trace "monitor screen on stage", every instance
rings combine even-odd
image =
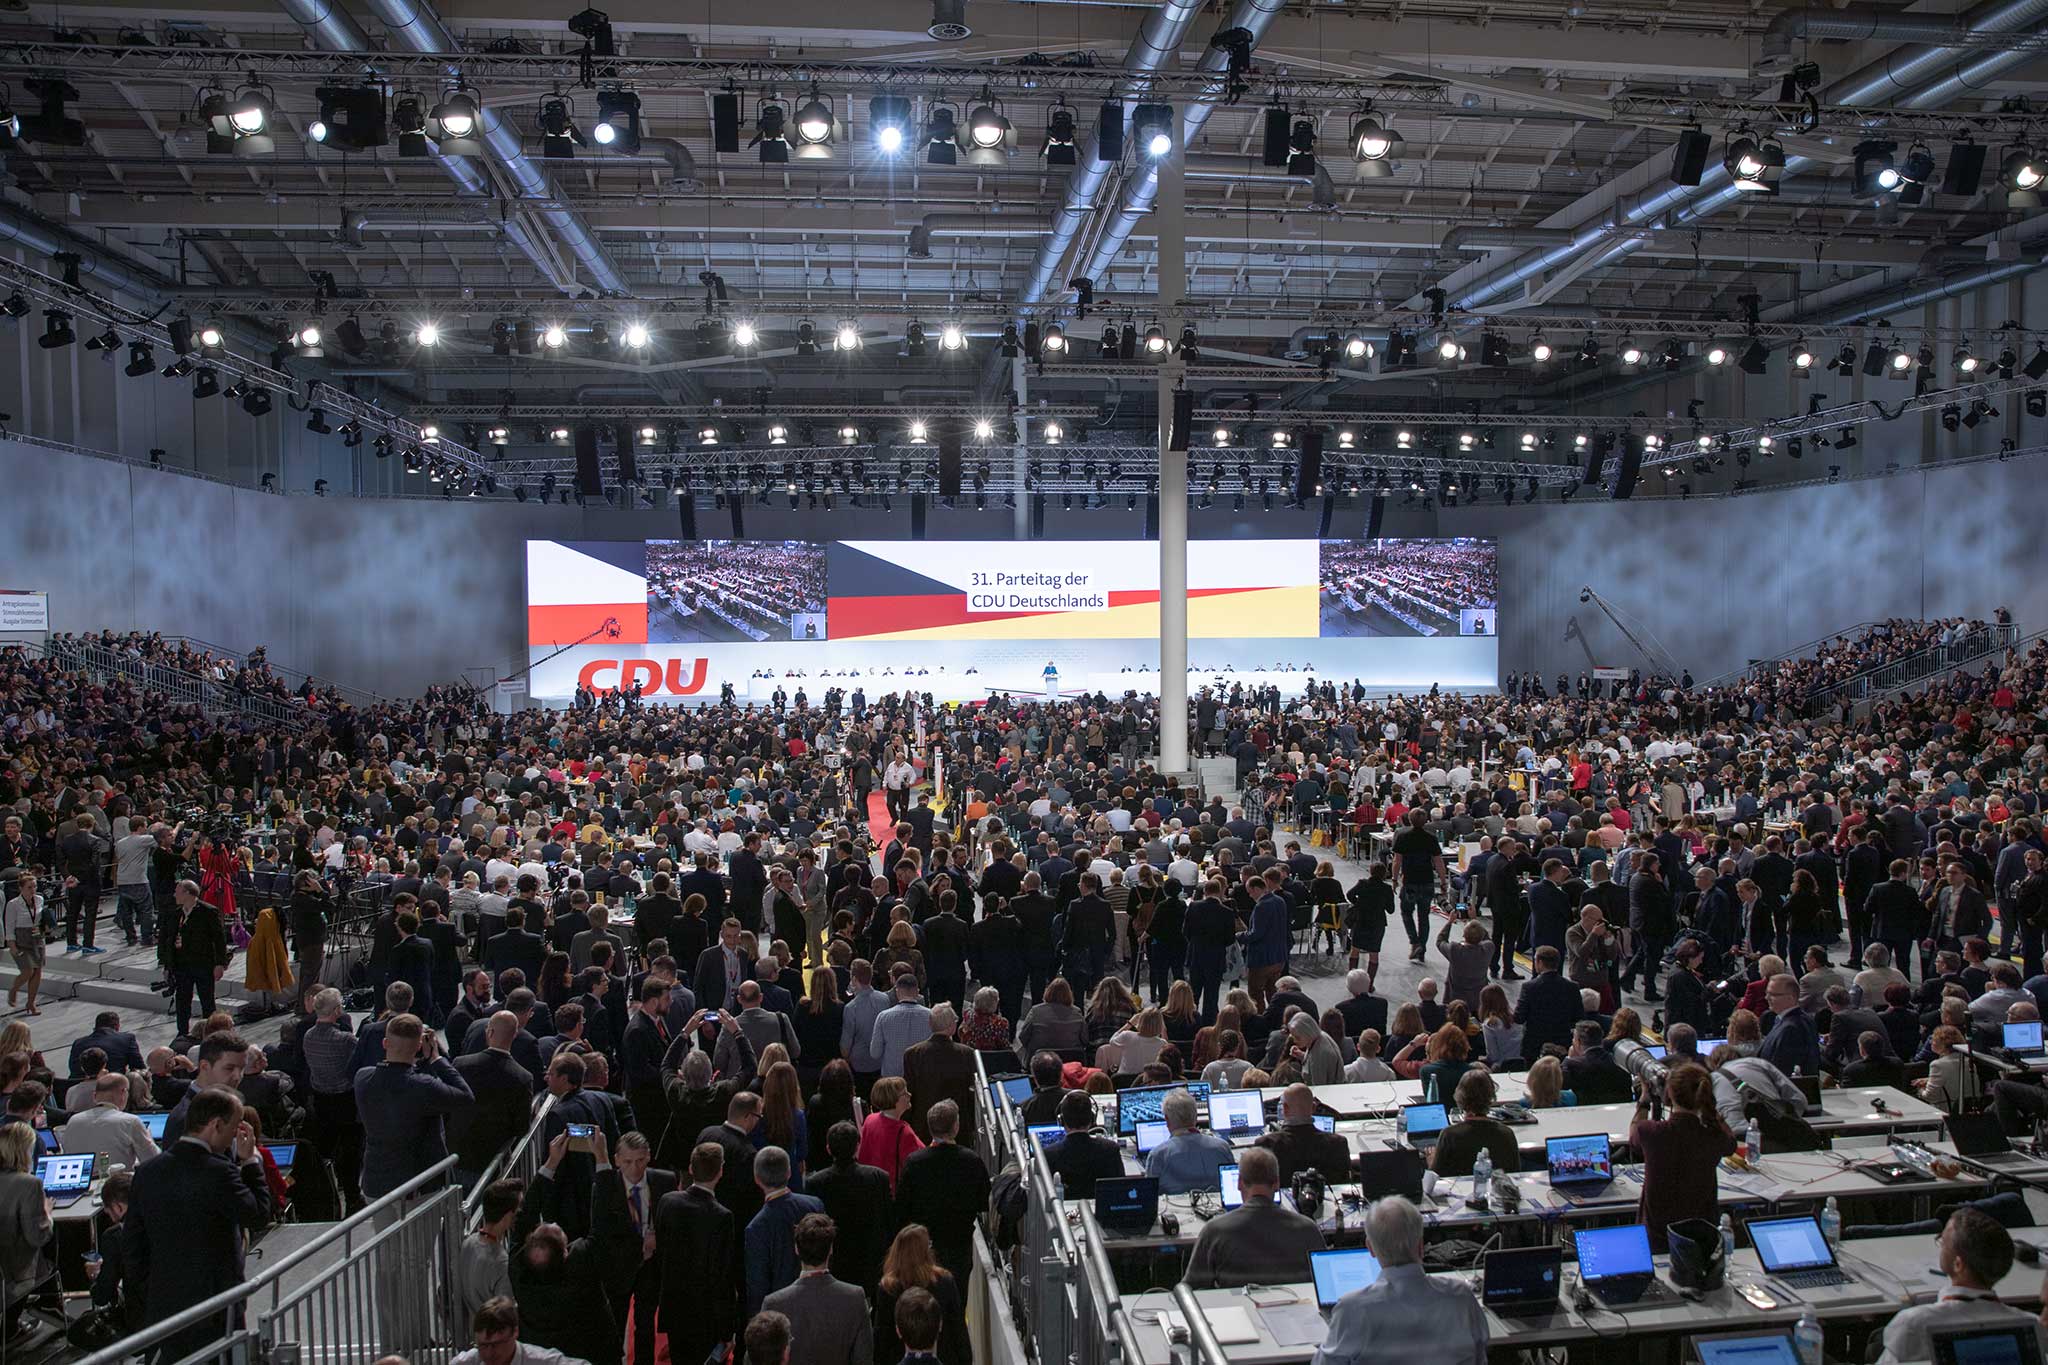
[[[527,541],[527,613],[532,695],[545,699],[637,686],[650,701],[717,700],[728,685],[740,701],[769,701],[774,691],[932,692],[937,701],[1158,691],[1159,547],[1152,541],[821,541],[715,540],[629,542]],[[1379,688],[1485,688],[1496,683],[1498,571],[1494,540],[1442,539],[1190,541],[1186,557],[1190,690],[1274,685],[1291,696],[1315,681]]]

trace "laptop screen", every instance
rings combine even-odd
[[[1766,1220],[1751,1220],[1746,1226],[1764,1269],[1770,1274],[1834,1266],[1835,1260],[1816,1219],[1810,1215]]]
[[[277,1142],[264,1144],[264,1149],[281,1171],[288,1171],[294,1166],[298,1142]]]
[[[1064,1128],[1058,1124],[1046,1124],[1044,1125],[1030,1125],[1027,1129],[1027,1137],[1036,1140],[1043,1149],[1049,1151],[1060,1143],[1066,1134]]]
[[[1240,1184],[1240,1168],[1236,1163],[1221,1165],[1218,1172],[1220,1181],[1222,1207],[1226,1210],[1236,1209],[1242,1205],[1243,1201]]]
[[[1404,1113],[1407,1134],[1411,1139],[1437,1136],[1448,1124],[1447,1108],[1443,1103],[1421,1103],[1405,1106]]]
[[[1496,1249],[1488,1253],[1482,1260],[1482,1297],[1486,1305],[1503,1307],[1557,1301],[1562,1251],[1557,1245],[1516,1249]]]
[[[1334,1116],[1323,1114],[1312,1115],[1313,1126],[1318,1131],[1324,1133],[1334,1133],[1336,1121]]]
[[[1791,1334],[1781,1330],[1750,1334],[1699,1337],[1693,1340],[1701,1365],[1801,1365]]]
[[[2003,1024],[2003,1039],[2005,1048],[2015,1051],[2041,1051],[2043,1046],[2043,1028],[2041,1020]]]
[[[1648,1045],[1645,1050],[1653,1059],[1664,1060],[1667,1055],[1667,1049],[1665,1045]]]
[[[1257,1090],[1214,1093],[1209,1099],[1209,1119],[1211,1130],[1219,1134],[1239,1134],[1264,1130],[1264,1111],[1261,1093]]]
[[[1319,1306],[1327,1310],[1346,1294],[1367,1288],[1378,1280],[1381,1270],[1380,1264],[1370,1251],[1365,1249],[1343,1249],[1310,1252],[1310,1265]]]
[[[1170,1133],[1168,1126],[1164,1121],[1140,1121],[1136,1127],[1135,1137],[1137,1151],[1140,1156],[1145,1156],[1168,1140]]]
[[[57,1133],[50,1129],[35,1129],[36,1136],[40,1151],[44,1154],[54,1154],[60,1150],[60,1141]]]
[[[1645,1276],[1653,1273],[1653,1259],[1646,1226],[1639,1224],[1610,1228],[1578,1230],[1575,1239],[1581,1279],[1590,1283],[1618,1277]]]
[[[1946,1121],[1948,1134],[1959,1154],[1966,1156],[1986,1156],[2010,1151],[2010,1146],[2003,1130],[2002,1121],[1993,1113],[1950,1115]]]
[[[1121,1137],[1134,1135],[1139,1122],[1163,1120],[1162,1104],[1165,1098],[1175,1090],[1184,1089],[1197,1101],[1197,1122],[1201,1122],[1211,1086],[1204,1082],[1189,1082],[1184,1085],[1173,1085],[1129,1088],[1118,1092],[1118,1132]]]
[[[1552,1185],[1612,1180],[1613,1176],[1609,1136],[1605,1134],[1591,1134],[1548,1138],[1546,1142],[1549,1175]]]
[[[83,1153],[72,1155],[45,1156],[38,1159],[37,1173],[46,1191],[53,1194],[77,1192],[90,1189],[95,1163],[95,1153]]]
[[[1703,1060],[1711,1055],[1715,1050],[1726,1042],[1726,1038],[1696,1039],[1695,1052]]]
[[[1138,1177],[1121,1180],[1098,1180],[1095,1190],[1095,1215],[1098,1221],[1106,1226],[1134,1226],[1142,1222],[1147,1228],[1157,1218],[1159,1183],[1155,1178]]]
[[[1934,1359],[1938,1365],[2040,1365],[2040,1354],[2034,1324],[2026,1324],[2022,1326],[1950,1331],[1933,1335]]]
[[[155,1112],[137,1115],[142,1121],[147,1132],[152,1139],[161,1142],[165,1136],[169,1112]]]
[[[1013,1104],[1021,1104],[1030,1099],[1034,1091],[1033,1081],[1029,1075],[1006,1078],[990,1083],[989,1089],[992,1109],[1000,1110],[1002,1097],[1007,1095]]]

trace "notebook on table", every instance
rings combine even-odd
[[[2012,1326],[1969,1328],[1931,1334],[1934,1365],[2041,1365],[2039,1343],[2033,1323],[2019,1322]]]
[[[1610,1139],[1607,1134],[1583,1134],[1546,1138],[1546,1151],[1549,1179],[1553,1190],[1568,1200],[1596,1198],[1608,1192],[1614,1180]]]
[[[1158,1220],[1159,1182],[1156,1178],[1136,1177],[1117,1180],[1097,1180],[1094,1214],[1098,1224],[1107,1231],[1141,1234],[1150,1231]]]
[[[1692,1343],[1699,1365],[1803,1365],[1789,1330],[1778,1329],[1764,1331],[1697,1337]]]
[[[97,1154],[88,1152],[79,1154],[46,1156],[38,1158],[36,1174],[56,1207],[67,1207],[85,1197],[91,1191]]]
[[[1447,1108],[1444,1104],[1427,1102],[1404,1106],[1403,1113],[1406,1143],[1418,1149],[1433,1148],[1449,1122]]]
[[[1487,1309],[1502,1317],[1534,1316],[1551,1313],[1558,1309],[1562,1258],[1562,1247],[1550,1245],[1525,1248],[1496,1248],[1482,1257],[1482,1303]]]
[[[1656,1281],[1654,1262],[1646,1225],[1636,1224],[1617,1227],[1579,1230],[1574,1235],[1581,1282],[1601,1303],[1613,1310],[1668,1297],[1655,1291]]]
[[[1748,1220],[1746,1228],[1764,1271],[1797,1291],[1855,1285],[1855,1278],[1841,1268],[1816,1219],[1810,1215]]]
[[[1209,1098],[1209,1122],[1211,1131],[1225,1138],[1263,1132],[1265,1127],[1263,1098],[1258,1090],[1215,1093]]]
[[[1319,1307],[1327,1315],[1344,1295],[1370,1287],[1380,1277],[1381,1265],[1369,1249],[1351,1248],[1310,1252],[1310,1268]]]
[[[1946,1121],[1948,1134],[1959,1155],[1980,1166],[1997,1167],[2028,1165],[2035,1163],[2037,1158],[2012,1150],[1997,1113],[1988,1111],[1983,1113],[1950,1115]]]
[[[2044,1055],[2043,1025],[2040,1020],[2003,1024],[2003,1044],[2005,1048],[2022,1057],[2036,1057]]]

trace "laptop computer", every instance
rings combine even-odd
[[[1002,1097],[1007,1096],[1013,1104],[1020,1105],[1029,1100],[1035,1091],[1034,1084],[1029,1074],[998,1079],[990,1082],[989,1089],[992,1110],[1000,1110]]]
[[[1127,1088],[1117,1093],[1118,1136],[1134,1136],[1138,1122],[1163,1120],[1163,1103],[1167,1095],[1184,1088],[1197,1102],[1197,1125],[1206,1121],[1205,1112],[1211,1086],[1204,1082],[1189,1082],[1182,1085],[1171,1085]]]
[[[147,1132],[152,1139],[161,1143],[165,1136],[169,1115],[167,1111],[138,1114]]]
[[[1695,1045],[1695,1054],[1703,1060],[1710,1056],[1715,1050],[1726,1042],[1726,1038],[1715,1038],[1711,1039],[1697,1039]]]
[[[1242,1206],[1243,1200],[1240,1183],[1240,1166],[1234,1162],[1220,1166],[1218,1170],[1221,1194],[1221,1204],[1225,1211],[1233,1210]]]
[[[1801,1075],[1791,1078],[1802,1094],[1804,1101],[1804,1111],[1807,1116],[1817,1116],[1825,1113],[1822,1097],[1822,1077]]]
[[[1310,1268],[1319,1306],[1326,1316],[1344,1295],[1367,1288],[1377,1281],[1381,1272],[1381,1265],[1370,1250],[1362,1248],[1314,1251],[1310,1253]]]
[[[2041,1356],[2034,1324],[2018,1323],[2012,1326],[1978,1327],[1930,1334],[1935,1365],[2041,1365]]]
[[[1653,1059],[1661,1061],[1666,1059],[1668,1049],[1664,1044],[1647,1045],[1645,1050]]]
[[[1646,1225],[1635,1224],[1617,1227],[1577,1230],[1574,1236],[1581,1282],[1600,1302],[1611,1309],[1625,1307],[1663,1296],[1651,1293],[1657,1279]]]
[[[1420,1103],[1404,1106],[1403,1113],[1406,1144],[1417,1149],[1433,1148],[1449,1122],[1446,1105],[1440,1103]]]
[[[1367,1150],[1359,1153],[1356,1162],[1356,1175],[1362,1198],[1367,1201],[1397,1194],[1417,1203],[1422,1200],[1425,1163],[1421,1153],[1410,1147],[1392,1147],[1385,1150]]]
[[[1107,1231],[1142,1234],[1150,1231],[1158,1221],[1159,1197],[1159,1180],[1147,1177],[1132,1177],[1119,1180],[1097,1180],[1094,1213],[1097,1223]]]
[[[1065,1138],[1065,1128],[1058,1124],[1028,1125],[1026,1132],[1028,1139],[1035,1140],[1044,1150],[1049,1151],[1056,1146]]]
[[[2034,1164],[2038,1159],[2027,1154],[2013,1151],[1997,1113],[1988,1111],[1980,1114],[1958,1114],[1947,1117],[1947,1132],[1958,1154],[1976,1165],[1993,1168]]]
[[[1816,1218],[1808,1214],[1788,1217],[1749,1220],[1745,1225],[1764,1271],[1794,1289],[1820,1289],[1857,1283],[1852,1276],[1840,1269]]]
[[[2042,1056],[2048,1049],[2044,1049],[2042,1021],[2031,1021],[2003,1024],[2003,1043],[2005,1048],[2020,1056]]]
[[[1137,1154],[1142,1158],[1147,1156],[1154,1150],[1165,1143],[1170,1137],[1169,1126],[1162,1120],[1156,1121],[1142,1121],[1137,1124],[1134,1136]]]
[[[1312,1124],[1317,1131],[1324,1133],[1334,1133],[1336,1128],[1336,1120],[1334,1116],[1325,1114],[1317,1114],[1312,1116]]]
[[[61,1151],[61,1144],[57,1131],[50,1129],[44,1128],[34,1130],[38,1144],[39,1153],[43,1155],[55,1154]]]
[[[1552,1137],[1545,1140],[1549,1179],[1553,1190],[1568,1200],[1595,1198],[1607,1193],[1614,1180],[1610,1139],[1605,1133]]]
[[[1802,1365],[1790,1331],[1783,1329],[1698,1337],[1691,1342],[1700,1365]]]
[[[263,1149],[283,1174],[290,1174],[295,1162],[299,1143],[294,1141],[263,1143]]]
[[[38,1157],[37,1175],[55,1207],[66,1207],[77,1202],[90,1192],[96,1163],[96,1154],[89,1152],[77,1154]]]
[[[1524,1317],[1553,1313],[1558,1309],[1562,1258],[1562,1247],[1550,1245],[1525,1248],[1495,1248],[1482,1258],[1481,1300],[1485,1308],[1502,1317]]]
[[[1217,1092],[1209,1098],[1209,1123],[1211,1131],[1226,1138],[1261,1133],[1265,1130],[1264,1101],[1259,1090]]]

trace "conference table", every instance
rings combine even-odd
[[[1604,1307],[1572,1308],[1577,1271],[1568,1265],[1560,1309],[1546,1316],[1503,1318],[1488,1311],[1489,1354],[1501,1355],[1560,1344],[1626,1339],[1633,1346],[1682,1337],[1791,1327],[1809,1306],[1826,1326],[1869,1323],[1873,1330],[1902,1307],[1935,1301],[1949,1283],[1935,1268],[1935,1238],[1920,1232],[1854,1240],[1840,1245],[1838,1259],[1855,1280],[1848,1286],[1792,1292],[1764,1273],[1752,1249],[1738,1249],[1729,1265],[1726,1284],[1713,1290],[1682,1295],[1669,1286],[1669,1257],[1656,1258],[1664,1293],[1655,1300],[1617,1310]],[[1291,1365],[1311,1358],[1328,1329],[1310,1282],[1236,1289],[1197,1290],[1188,1295],[1212,1330],[1221,1323],[1235,1336],[1250,1330],[1255,1339],[1220,1345],[1221,1358],[1231,1365]],[[1172,1365],[1162,1315],[1182,1311],[1173,1290],[1153,1290],[1123,1297],[1144,1365]],[[2043,1274],[2040,1266],[2017,1263],[1995,1288],[2000,1300],[2028,1309],[2042,1301]],[[1479,1271],[1435,1271],[1432,1278],[1459,1282],[1478,1294]],[[1761,1310],[1739,1294],[1740,1285],[1758,1285],[1778,1305]],[[2018,1229],[2014,1240],[2038,1248],[2048,1247],[2048,1229]]]

